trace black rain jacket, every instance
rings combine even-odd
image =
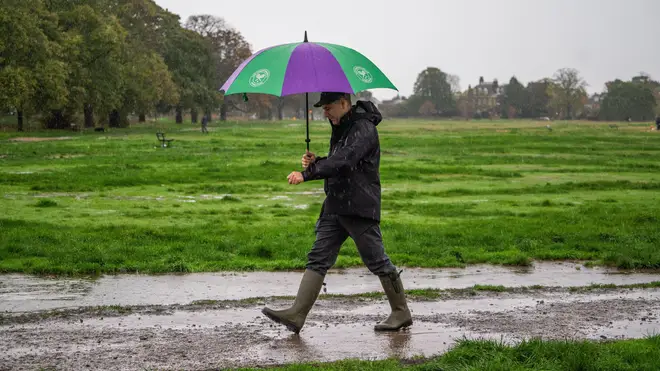
[[[338,126],[332,125],[332,136],[330,142],[330,150],[327,157],[318,157],[316,161],[303,171],[305,181],[324,179],[324,187],[326,198],[322,210],[322,214],[356,216],[380,221],[381,205],[381,188],[379,171],[380,153],[379,137],[376,127],[382,120],[382,116],[374,104],[367,101],[358,101],[347,114],[342,117]]]

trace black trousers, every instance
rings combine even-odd
[[[354,240],[363,262],[372,273],[379,276],[384,276],[396,271],[396,267],[391,262],[384,250],[379,222],[374,220],[357,217],[322,214],[316,224],[316,239],[311,250],[308,254],[308,262],[306,268],[325,276],[327,270],[335,264],[342,244],[350,237]]]

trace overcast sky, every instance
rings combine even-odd
[[[384,71],[403,95],[411,95],[417,74],[431,65],[460,77],[461,88],[477,84],[481,75],[488,81],[494,78],[505,84],[513,74],[525,84],[530,81],[552,76],[557,69],[565,67],[577,68],[589,85],[588,92],[602,92],[605,82],[616,78],[627,79],[642,71],[660,80],[660,0],[395,0],[326,1],[276,0],[154,0],[162,7],[181,16],[182,21],[193,14],[209,14],[223,17],[229,24],[240,31],[255,51],[268,46],[302,40],[304,31],[308,31],[310,41],[330,42],[355,48],[369,58]],[[380,98],[391,98],[397,93],[389,90],[378,90],[373,93]]]

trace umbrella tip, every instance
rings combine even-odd
[[[304,42],[308,42],[307,31],[305,31],[304,36]]]

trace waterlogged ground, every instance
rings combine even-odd
[[[460,338],[502,339],[512,343],[528,338],[561,339],[616,339],[643,338],[660,332],[660,274],[619,272],[572,263],[540,264],[526,270],[486,267],[471,267],[465,270],[405,270],[406,282],[415,323],[409,330],[393,333],[375,333],[371,327],[388,314],[389,308],[381,294],[364,294],[378,290],[375,277],[358,270],[331,273],[326,280],[327,293],[322,293],[300,335],[294,335],[263,317],[259,311],[265,305],[284,308],[292,299],[272,296],[294,294],[301,273],[256,273],[138,277],[104,277],[94,281],[70,280],[61,281],[18,276],[3,276],[0,286],[3,309],[0,321],[0,369],[33,369],[41,367],[60,369],[105,369],[138,370],[153,368],[203,370],[216,368],[272,365],[295,362],[328,361],[352,358],[368,359],[405,358],[436,355],[445,351]]]
[[[288,306],[297,287],[301,272],[285,272],[302,268],[314,237],[313,226],[324,198],[320,181],[294,187],[286,184],[286,174],[299,169],[305,128],[298,123],[214,123],[209,135],[198,134],[191,127],[160,122],[102,133],[39,132],[24,135],[0,132],[0,273],[0,334],[0,369],[190,369],[194,370],[353,358],[370,359],[441,354],[462,337],[503,339],[512,343],[526,338],[603,340],[647,337],[660,332],[660,227],[660,163],[660,133],[648,131],[648,125],[620,123],[616,130],[607,123],[554,122],[550,132],[543,123],[523,121],[464,122],[386,121],[379,126],[382,150],[383,220],[381,224],[387,253],[403,271],[415,323],[409,330],[392,334],[375,334],[371,327],[390,312],[377,280],[364,269],[352,241],[344,246],[332,272],[302,334],[295,336],[266,320],[259,312],[263,305]],[[325,122],[311,124],[312,151],[322,154],[327,151],[329,128]],[[169,149],[158,148],[155,132],[164,130],[175,141]],[[612,271],[613,266],[637,271]],[[583,263],[542,263],[565,260]],[[486,262],[515,267],[486,266]]]
[[[96,279],[80,278],[52,278],[28,276],[15,274],[0,275],[0,312],[18,312],[96,306],[166,305],[188,303],[203,300],[235,300],[294,295],[301,276],[301,272],[222,272],[167,275],[124,275],[102,276]],[[424,269],[414,268],[403,268],[406,289],[425,289],[432,288],[437,290],[460,289],[477,285],[500,286],[511,288],[540,286],[551,287],[562,287],[600,285],[630,285],[660,281],[660,274],[652,271],[632,273],[604,267],[587,267],[579,263],[561,263],[535,262],[533,266],[521,267],[507,267],[484,265],[469,266],[465,268]],[[332,295],[351,295],[382,290],[378,279],[364,268],[330,270],[325,280],[324,293]]]

